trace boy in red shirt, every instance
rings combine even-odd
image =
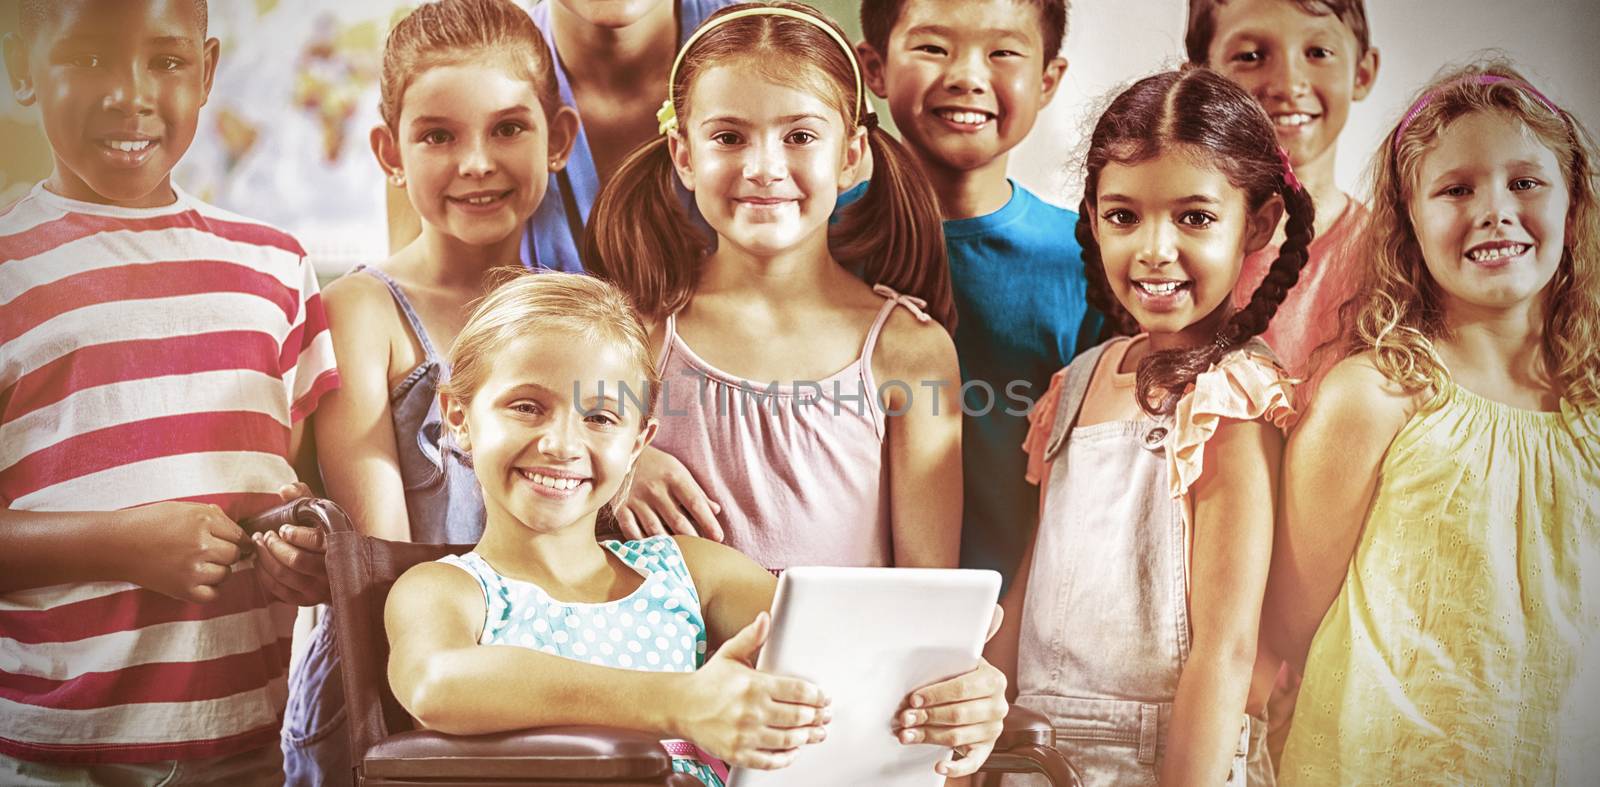
[[[1358,277],[1351,268],[1360,262],[1348,253],[1348,244],[1365,222],[1367,209],[1339,187],[1335,179],[1337,143],[1349,115],[1351,104],[1368,96],[1378,73],[1379,51],[1371,46],[1363,0],[1191,0],[1185,42],[1190,61],[1218,70],[1251,92],[1267,111],[1295,174],[1314,199],[1317,216],[1309,260],[1263,336],[1288,371],[1300,377],[1312,376],[1312,351],[1338,335],[1337,309],[1351,293]],[[1279,249],[1277,242],[1248,257],[1234,294],[1241,306],[1260,284]]]
[[[52,174],[0,217],[0,596],[0,783],[282,784],[278,734],[284,708],[294,606],[327,599],[320,534],[293,526],[251,538],[236,522],[295,494],[297,481],[315,473],[302,421],[338,379],[314,273],[293,237],[195,200],[171,183],[170,171],[192,142],[218,60],[219,43],[206,37],[205,0],[23,0],[20,34],[5,39],[6,68],[17,101],[39,106],[54,158]]]

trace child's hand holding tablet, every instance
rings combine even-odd
[[[1002,671],[988,662],[982,660],[971,672],[923,687],[907,696],[895,718],[896,734],[903,744],[928,743],[949,747],[961,756],[959,760],[942,759],[935,767],[938,772],[951,778],[969,775],[977,770],[989,756],[1002,729],[1010,706],[1004,699],[1007,679]],[[985,640],[992,638],[1001,625],[1003,612],[1001,607],[995,605]]]
[[[797,678],[770,674],[752,667],[771,630],[771,618],[764,612],[720,647],[694,675],[694,682],[681,706],[685,710],[680,734],[708,752],[741,752],[727,759],[728,765],[764,769],[782,768],[791,764],[803,745],[821,742],[826,736],[826,725],[831,719],[830,699],[813,683]]]
[[[791,753],[792,764],[779,770],[734,769],[733,787],[845,784],[928,786],[975,771],[987,757],[1006,714],[1003,674],[980,660],[981,647],[997,621],[995,611],[1000,579],[996,572],[948,569],[802,568],[790,568],[781,578],[773,608],[773,631],[757,665],[760,671],[810,681],[831,699],[831,720],[824,740]],[[952,747],[964,756],[958,761],[947,761]]]

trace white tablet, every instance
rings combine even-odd
[[[796,567],[782,574],[773,606],[773,630],[757,661],[759,670],[803,678],[817,684],[831,697],[833,715],[825,742],[803,747],[792,766],[778,770],[733,769],[730,787],[817,787],[821,785],[874,785],[882,787],[936,787],[944,782],[933,766],[949,752],[944,746],[902,744],[894,737],[894,716],[911,690],[971,670],[979,660],[1000,587],[1000,574],[988,570],[876,568]]]

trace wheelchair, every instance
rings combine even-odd
[[[332,592],[336,644],[340,651],[355,783],[363,787],[400,787],[404,785],[499,787],[503,785],[580,785],[700,787],[695,777],[671,771],[671,759],[655,735],[638,731],[590,726],[550,727],[472,736],[452,735],[419,728],[389,690],[387,677],[388,641],[382,629],[384,602],[395,580],[412,565],[470,551],[471,544],[437,545],[386,541],[356,533],[343,511],[328,499],[300,498],[247,521],[249,529],[267,529],[287,524],[320,528],[327,537],[326,565]],[[1013,706],[1004,722],[1004,730],[980,773],[1039,773],[1054,787],[1076,787],[1079,779],[1063,755],[1053,747],[1054,734],[1046,718],[1032,711]]]

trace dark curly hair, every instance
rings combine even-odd
[[[1083,249],[1090,304],[1106,315],[1110,326],[1118,333],[1133,334],[1139,330],[1133,318],[1113,297],[1092,227],[1099,176],[1107,163],[1131,164],[1146,161],[1177,145],[1199,153],[1245,194],[1248,207],[1254,212],[1275,195],[1283,199],[1287,216],[1286,239],[1265,278],[1246,305],[1223,324],[1213,342],[1200,347],[1154,352],[1142,360],[1137,371],[1137,397],[1141,407],[1153,414],[1169,414],[1194,380],[1228,352],[1264,331],[1305,264],[1313,236],[1314,207],[1309,194],[1292,179],[1270,121],[1257,101],[1235,83],[1207,68],[1190,65],[1139,80],[1116,97],[1095,124],[1086,159],[1086,183],[1075,234]]]

